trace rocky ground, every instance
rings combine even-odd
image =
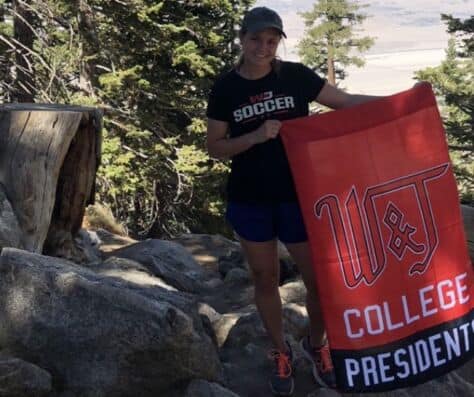
[[[269,344],[253,303],[253,290],[246,266],[237,243],[219,236],[187,235],[173,241],[149,240],[139,242],[102,231],[91,233],[83,231],[80,243],[89,261],[80,265],[60,259],[47,257],[9,248],[3,249],[0,260],[0,396],[103,397],[124,396],[215,397],[238,396],[243,397],[270,396],[267,381],[270,365],[267,355]],[[280,290],[284,306],[285,330],[295,353],[295,397],[321,397],[340,396],[335,391],[318,388],[313,381],[310,369],[298,350],[297,342],[306,333],[308,322],[304,304],[304,288],[293,264],[282,249],[281,253],[282,283]],[[371,395],[378,397],[431,397],[435,396],[474,397],[474,360],[463,367],[441,378],[413,388]]]

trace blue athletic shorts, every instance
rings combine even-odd
[[[265,204],[252,204],[231,202],[227,204],[226,218],[239,236],[246,240],[256,242],[262,242],[272,240],[276,238],[285,243],[297,243],[307,241],[307,236],[301,212],[298,203],[293,202],[289,203]]]

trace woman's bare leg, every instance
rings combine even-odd
[[[279,285],[279,264],[277,246],[277,240],[273,240],[264,242],[252,242],[240,238],[240,242],[252,273],[254,283],[255,297],[256,305],[268,334],[276,349],[285,352],[287,348],[284,340],[282,318],[282,305],[278,287]]]
[[[310,341],[312,346],[317,347],[323,344],[325,337],[325,327],[318,295],[315,275],[314,273],[310,249],[308,242],[304,242],[300,243],[291,243],[285,244],[289,252],[299,269],[307,291],[306,300],[306,305],[310,322]]]

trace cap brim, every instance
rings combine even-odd
[[[264,30],[268,28],[272,28],[278,31],[283,37],[287,38],[287,37],[284,31],[278,26],[274,24],[270,23],[259,23],[261,24],[256,24],[253,26],[248,28],[248,31],[252,33],[255,33]]]

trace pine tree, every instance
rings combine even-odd
[[[416,73],[417,78],[431,83],[440,103],[444,124],[448,138],[449,148],[463,201],[474,203],[474,104],[473,100],[474,92],[473,78],[474,74],[474,16],[463,21],[448,15],[442,15],[442,19],[447,23],[448,31],[452,35],[446,51],[446,57],[439,66],[427,68]]]
[[[254,0],[223,0],[182,2],[147,0],[31,0],[15,0],[27,4],[37,21],[31,52],[26,55],[34,70],[35,101],[89,105],[104,109],[104,138],[101,168],[98,174],[98,201],[109,205],[116,216],[136,234],[144,234],[154,237],[168,236],[188,231],[201,232],[215,232],[223,229],[221,189],[227,166],[209,158],[205,149],[205,110],[208,91],[217,74],[234,62],[237,53],[235,28],[244,12]],[[2,7],[6,14],[4,23],[0,20],[0,40],[11,52],[5,62],[0,57],[0,73],[5,72],[5,82],[11,81],[17,44],[13,39],[9,23],[12,19],[12,7]],[[12,100],[12,85],[5,85],[4,100]],[[0,0],[0,5],[5,5],[6,0]]]
[[[30,61],[30,57],[33,49],[34,31],[37,26],[34,16],[30,9],[28,2],[21,0],[0,0],[0,89],[0,97],[13,102],[32,102],[35,94],[34,77],[34,72],[33,65]]]
[[[361,53],[369,49],[373,44],[373,39],[367,36],[363,37],[356,37],[356,29],[368,16],[360,11],[366,5],[361,5],[354,1],[346,0],[318,0],[310,11],[301,13],[306,27],[304,37],[298,45],[300,57],[305,64],[325,74],[331,84],[336,85],[336,80],[343,80],[346,76],[345,68],[350,65],[363,66],[364,62],[362,58],[354,54],[354,51]]]
[[[12,81],[11,68],[13,63],[14,51],[3,38],[10,39],[13,35],[13,26],[11,14],[11,2],[7,0],[0,0],[0,102],[10,102],[10,93],[12,89]]]

